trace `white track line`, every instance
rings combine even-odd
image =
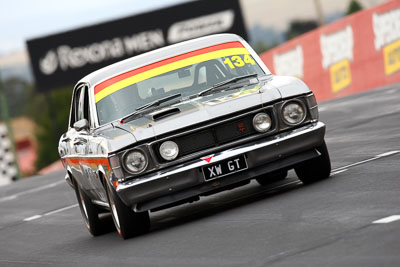
[[[0,202],[2,202],[12,200],[17,198],[17,196],[15,195],[11,195],[9,196],[8,196],[0,198]]]
[[[349,170],[347,169],[341,169],[339,170],[334,170],[331,172],[331,176],[344,172]]]
[[[400,215],[393,215],[388,217],[387,217],[371,222],[374,224],[381,224],[390,223],[395,221],[400,220]]]
[[[334,170],[331,171],[337,173],[339,171],[365,163],[376,160],[381,158],[390,156],[396,154],[400,153],[400,151],[391,151],[389,152],[383,153],[376,156],[372,158],[368,159],[358,162],[341,167],[338,168]]]
[[[24,219],[23,221],[27,221],[26,222],[30,221],[35,220],[42,217],[42,215],[35,215]]]
[[[28,221],[32,221],[43,217],[46,216],[52,215],[69,209],[73,208],[78,206],[78,204],[75,204],[65,207],[52,211],[45,213],[42,215],[36,215],[23,219],[23,221],[28,222]]]
[[[46,213],[42,216],[46,216],[61,212],[65,210],[67,210],[78,206],[78,204],[75,204],[62,208],[49,212]]]
[[[40,191],[50,188],[54,187],[65,182],[64,180],[62,180],[42,186],[24,191],[8,196],[0,198],[0,202],[2,202],[12,200],[17,198],[21,196]]]

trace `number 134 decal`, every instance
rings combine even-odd
[[[236,67],[242,67],[246,65],[244,64],[250,64],[255,65],[255,61],[253,60],[249,54],[245,54],[243,60],[241,56],[236,55],[234,56],[228,57],[224,60],[224,64],[228,65],[231,69],[234,69]]]

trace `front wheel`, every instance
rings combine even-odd
[[[331,170],[331,164],[329,155],[325,141],[320,145],[320,146],[316,148],[321,154],[319,157],[308,160],[296,167],[295,171],[299,179],[305,184],[309,184],[329,177]]]
[[[75,183],[75,190],[80,210],[85,223],[85,225],[88,230],[93,236],[97,236],[103,234],[107,231],[107,222],[100,219],[98,214],[102,211],[92,203],[90,199],[84,191],[79,187],[78,183]]]
[[[106,186],[107,191],[107,195],[113,220],[118,233],[121,237],[125,239],[145,233],[149,231],[150,227],[150,221],[148,212],[142,212],[138,213],[134,211],[129,207],[125,205],[116,193],[114,189],[108,184]]]

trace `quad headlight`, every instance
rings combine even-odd
[[[255,115],[253,119],[253,125],[255,129],[259,132],[267,132],[271,127],[271,119],[269,115],[265,113],[259,113]]]
[[[179,148],[177,144],[175,142],[171,141],[166,141],[162,143],[159,149],[160,154],[163,159],[167,160],[171,160],[175,159],[178,156],[179,152]]]
[[[141,151],[139,150],[134,150],[127,152],[124,156],[124,165],[127,170],[128,171],[134,173],[139,173],[143,171],[147,168],[148,162],[147,156]]]
[[[285,123],[289,125],[295,125],[299,124],[304,121],[304,120],[306,116],[306,111],[304,107],[300,102],[296,101],[288,101],[290,102],[285,103],[282,108],[282,116]]]

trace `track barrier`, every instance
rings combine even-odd
[[[360,11],[337,21],[314,30],[291,40],[260,55],[264,62],[274,74],[281,75],[295,76],[303,80],[314,92],[318,101],[328,100],[400,82],[400,0],[393,0],[372,8]]]

